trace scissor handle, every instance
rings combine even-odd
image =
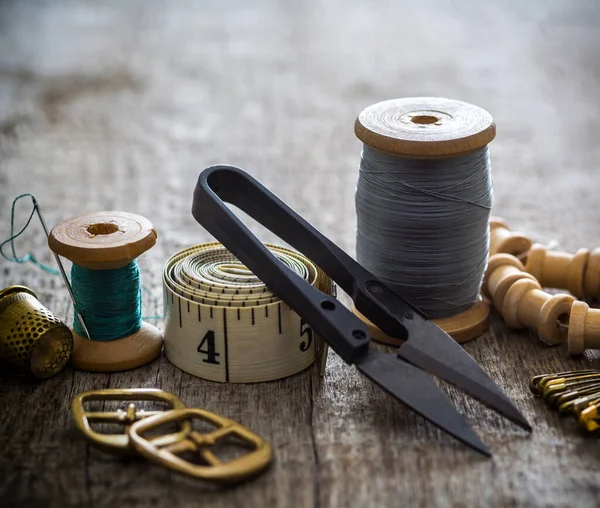
[[[339,285],[353,300],[358,310],[375,322],[388,334],[400,338],[406,338],[408,332],[396,317],[412,317],[414,309],[307,222],[261,184],[241,169],[225,165],[208,167],[200,174],[194,193],[192,212],[194,218],[243,263],[279,297],[289,305],[349,364],[367,352],[370,339],[367,326],[335,299],[317,290],[280,262],[224,203],[233,204],[313,261]]]

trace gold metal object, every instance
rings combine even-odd
[[[568,391],[559,396],[556,400],[556,405],[560,412],[567,412],[572,411],[577,401],[582,398],[587,398],[588,396],[592,396],[596,393],[600,394],[600,381],[586,386],[586,387]]]
[[[563,379],[565,380],[585,374],[597,373],[598,371],[589,369],[591,370],[571,371],[567,371],[554,374],[543,374],[535,376],[531,379],[529,387],[532,392],[537,395],[540,395],[543,387],[549,382],[559,379]]]
[[[579,413],[579,417],[578,418],[579,422],[586,430],[590,432],[598,430],[600,427],[600,398],[595,400]]]
[[[70,329],[39,302],[34,292],[25,286],[11,286],[0,291],[0,359],[9,363],[20,371],[31,373],[35,376],[43,379],[51,377],[60,371],[67,362],[73,348],[73,338]]]
[[[586,374],[578,376],[574,376],[567,379],[565,378],[560,378],[550,381],[543,386],[541,390],[541,394],[548,404],[552,405],[560,395],[572,390],[585,387],[600,381],[600,372],[593,374]]]
[[[139,389],[105,389],[80,393],[73,399],[72,406],[73,419],[76,427],[92,445],[110,453],[126,454],[134,451],[130,446],[130,441],[128,433],[129,427],[137,421],[163,414],[163,411],[151,411],[137,410],[133,401],[148,401],[163,402],[169,404],[169,409],[181,409],[187,407],[184,402],[171,393],[156,389]],[[152,437],[147,441],[157,446],[163,446],[175,443],[184,439],[192,430],[191,424],[186,421],[182,421],[177,432]],[[121,409],[111,412],[89,412],[85,410],[84,404],[90,401],[130,401],[126,410]],[[114,423],[123,425],[124,429],[122,434],[105,434],[94,430],[91,426],[91,422],[102,423]]]
[[[600,391],[597,392],[588,396],[583,396],[573,400],[565,403],[559,407],[559,412],[569,412],[575,415],[579,415],[583,410],[600,398]]]
[[[533,377],[530,382],[530,388],[532,392],[543,397],[548,404],[556,407],[560,413],[573,413],[577,418],[581,426],[589,432],[600,430],[600,370],[582,370],[576,371],[563,372],[556,374],[545,374]]]
[[[129,436],[132,446],[147,459],[181,473],[199,478],[231,482],[237,482],[256,475],[265,469],[272,460],[272,449],[268,443],[245,427],[231,420],[201,409],[189,408],[169,411],[134,423],[129,430]],[[203,433],[188,428],[184,439],[166,445],[155,440],[145,439],[144,434],[164,424],[193,420],[200,419],[215,426],[215,431]],[[210,448],[230,437],[243,444],[250,447],[251,451],[229,461],[222,462]],[[180,455],[186,452],[195,453],[206,464],[199,464],[185,460]]]

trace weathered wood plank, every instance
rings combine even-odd
[[[600,202],[596,199],[600,153],[596,132],[599,93],[600,7],[596,1],[457,3],[433,0],[416,3],[330,2],[216,2],[115,1],[13,2],[0,3],[0,239],[8,235],[10,201],[22,191],[37,194],[50,225],[72,215],[103,209],[123,209],[151,218],[159,233],[159,244],[139,260],[145,285],[159,296],[163,263],[177,249],[211,239],[190,216],[191,192],[201,168],[222,161],[244,166],[348,252],[354,252],[354,193],[360,145],[351,132],[355,115],[365,106],[388,97],[438,94],[473,102],[493,112],[499,133],[492,146],[496,212],[519,228],[558,241],[566,249],[597,246]],[[479,457],[398,404],[334,355],[322,380],[312,370],[282,381],[246,386],[213,384],[181,372],[163,358],[136,371],[108,375],[66,371],[43,383],[31,383],[0,373],[0,505],[8,506],[290,506],[597,506],[600,498],[599,445],[597,437],[583,436],[571,420],[560,418],[527,392],[528,377],[541,372],[600,365],[600,355],[589,353],[580,360],[568,359],[564,348],[547,348],[530,332],[513,332],[495,316],[489,333],[466,347],[523,410],[535,427],[530,436],[455,390],[444,388],[495,455],[490,461]],[[228,490],[182,477],[142,462],[111,457],[89,448],[70,424],[70,400],[76,393],[96,387],[158,387],[176,393],[189,404],[212,410],[244,423],[273,444],[277,460],[271,469],[256,480]],[[72,319],[69,299],[59,280],[32,267],[1,262],[0,286],[19,283],[35,289],[42,301],[62,319]],[[37,224],[17,243],[21,253],[32,251],[45,263],[53,263]],[[161,314],[161,301],[145,298],[145,314]],[[266,242],[274,237],[253,226]],[[21,224],[27,210],[17,210]]]

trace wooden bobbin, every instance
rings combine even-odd
[[[377,150],[396,156],[408,158],[448,158],[469,153],[484,147],[495,138],[495,125],[492,117],[488,112],[474,105],[459,101],[441,98],[405,98],[381,102],[368,107],[360,113],[355,123],[355,134],[364,143]],[[478,301],[471,308],[454,316],[450,316],[435,322],[459,342],[465,342],[475,338],[487,330],[489,307],[484,301]],[[373,338],[382,342],[395,345],[399,344],[398,340],[387,336],[355,310],[356,314],[371,328]]]
[[[505,294],[513,283],[523,278],[528,278],[537,282],[533,276],[524,272],[524,267],[521,261],[509,254],[502,253],[494,255],[489,259],[482,285],[482,295],[492,301],[497,311],[502,312]]]
[[[580,301],[575,301],[573,305],[569,321],[568,340],[567,344],[568,348],[568,352],[572,355],[582,354],[585,349],[600,349],[600,309],[590,309],[587,303]]]
[[[592,253],[587,249],[583,248],[578,250],[575,254],[551,251],[542,245],[534,244],[528,255],[525,270],[535,276],[542,286],[568,290],[572,294],[579,298],[596,298],[600,296],[600,249],[596,249]]]
[[[492,256],[499,253],[506,253],[517,257],[521,257],[530,249],[533,242],[529,237],[519,232],[512,232],[504,220],[498,217],[491,217],[489,222],[490,226],[490,248],[489,255]]]
[[[575,300],[572,296],[563,294],[552,295],[543,291],[539,282],[530,274],[523,271],[523,264],[516,258],[508,254],[498,254],[491,257],[489,263],[484,280],[484,292],[492,298],[495,307],[501,314],[508,325],[514,328],[530,327],[536,329],[543,340],[551,344],[559,344],[567,341],[567,326],[572,306]]]
[[[150,221],[139,215],[116,211],[105,211],[68,219],[55,226],[49,236],[48,243],[51,250],[84,268],[95,270],[105,270],[121,268],[129,264],[156,243],[156,233]],[[74,348],[71,357],[71,364],[80,370],[100,372],[113,372],[131,369],[146,364],[154,359],[160,354],[162,347],[162,332],[155,327],[144,322],[139,330],[130,336],[110,341],[95,341],[82,337],[73,330]]]

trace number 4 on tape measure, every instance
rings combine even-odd
[[[215,340],[215,335],[214,331],[210,330],[204,335],[204,337],[198,346],[197,351],[205,355],[206,357],[202,362],[218,365],[221,363],[216,359],[221,355],[216,351]]]

